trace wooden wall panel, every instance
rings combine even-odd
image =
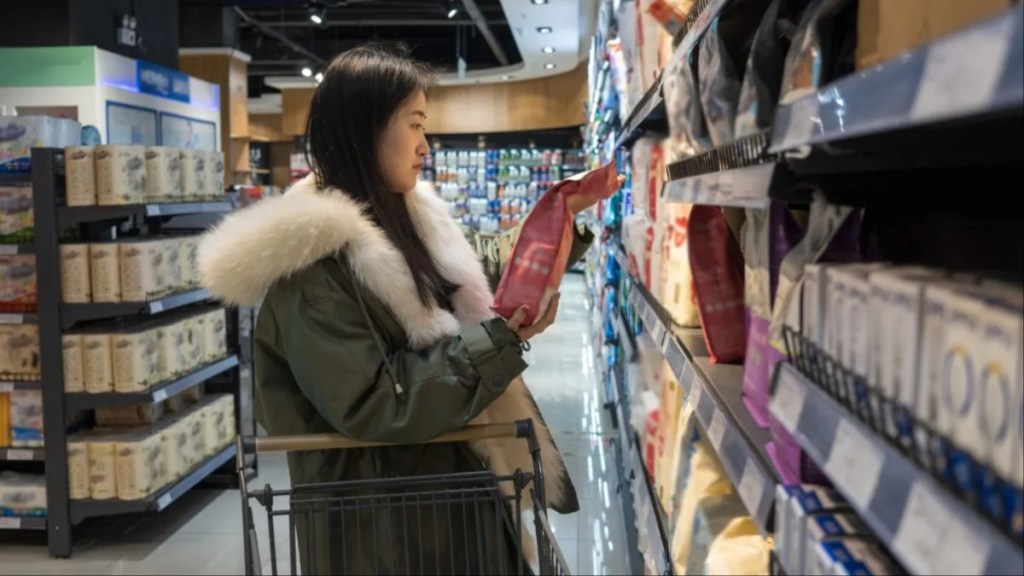
[[[282,130],[282,114],[253,114],[248,117],[249,123],[250,138],[255,141],[270,142],[282,142],[286,141],[291,142],[293,136],[285,135]]]
[[[587,99],[587,73],[585,62],[571,72],[546,78],[491,84],[435,87],[428,97],[428,134],[467,134],[539,130],[577,126],[586,123],[584,104]],[[289,136],[304,135],[313,88],[283,90],[281,132]]]
[[[248,100],[247,73],[247,63],[237,58],[230,58],[228,73],[228,102],[230,117],[231,137],[236,138],[249,137],[249,118],[247,104]],[[224,102],[224,96],[222,87],[222,107]]]

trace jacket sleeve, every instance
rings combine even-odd
[[[526,367],[517,337],[499,318],[470,327],[457,336],[446,338],[422,350],[399,350],[384,358],[357,302],[343,291],[337,291],[339,297],[296,306],[289,315],[291,320],[280,335],[285,357],[302,360],[290,362],[292,374],[302,391],[326,420],[341,434],[362,440],[402,443],[426,440],[463,427],[501,394]],[[396,380],[403,390],[397,391]]]
[[[502,274],[511,256],[521,230],[522,222],[512,229],[497,235],[485,235],[477,234],[475,244],[484,267],[492,291],[496,290]],[[573,241],[567,264],[567,270],[576,264],[593,244],[595,237],[592,231],[588,227],[573,223]]]

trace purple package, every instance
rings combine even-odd
[[[771,320],[767,365],[771,367],[787,360],[786,347],[783,335],[783,326],[800,327],[800,297],[804,266],[809,263],[846,263],[860,261],[861,210],[855,208],[828,205],[821,194],[815,194],[806,234],[784,259],[779,269],[779,282]],[[797,442],[782,425],[769,415],[769,426],[772,437],[767,449],[783,483],[819,483],[826,480],[825,476],[803,452]]]
[[[784,258],[799,241],[803,234],[803,228],[794,218],[784,203],[771,201],[768,210],[747,210],[747,230],[744,238],[745,266],[745,317],[747,332],[747,344],[742,385],[744,403],[757,424],[762,427],[769,426],[768,403],[770,399],[770,386],[771,372],[774,362],[769,338],[771,317],[776,294],[780,267]]]

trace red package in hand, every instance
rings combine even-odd
[[[713,206],[697,205],[692,208],[688,225],[689,256],[702,330],[711,359],[715,363],[730,362],[743,359],[746,345],[744,306],[744,260],[739,247],[720,209]]]
[[[566,268],[573,241],[573,215],[566,204],[569,198],[577,195],[596,199],[605,198],[618,187],[615,166],[610,163],[604,167],[583,173],[557,183],[545,192],[524,220],[515,246],[497,287],[493,309],[503,317],[508,318],[522,305],[530,307],[523,325],[530,325],[545,314],[552,297],[557,293]]]

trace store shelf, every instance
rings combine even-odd
[[[47,519],[44,517],[0,517],[0,530],[46,530],[47,526]]]
[[[0,244],[0,255],[10,255],[33,254],[35,253],[35,244]]]
[[[694,406],[697,419],[710,443],[718,455],[732,483],[763,535],[768,536],[773,532],[774,491],[778,480],[766,451],[770,436],[767,430],[758,426],[746,410],[742,398],[742,365],[713,364],[707,354],[700,329],[681,329],[678,336],[667,328],[660,305],[638,286],[634,285],[631,302],[643,321],[645,327],[663,351],[673,373]]]
[[[199,202],[161,203],[114,206],[88,206],[62,207],[58,209],[58,228],[63,228],[83,223],[125,219],[133,217],[157,217],[176,216],[196,214],[225,213],[233,210],[233,204],[228,201],[207,201]]]
[[[758,166],[748,167],[674,180],[666,181],[664,194],[666,202],[700,204],[760,209],[767,208],[769,201],[769,194],[776,174],[777,166],[773,163]]]
[[[38,323],[38,314],[6,313],[0,312],[0,325],[34,324]]]
[[[130,393],[70,393],[65,395],[66,411],[72,412],[120,405],[161,402],[226,371],[239,365],[238,356],[233,355],[205,365],[182,377],[163,384],[159,384],[146,392]]]
[[[0,461],[43,461],[45,457],[45,453],[43,448],[17,448],[10,447],[6,448],[0,448]]]
[[[810,145],[893,132],[953,121],[964,121],[1012,111],[1019,114],[1024,102],[1024,9],[1019,4],[996,17],[969,27],[874,67],[845,77],[788,105],[780,106],[776,113],[771,152],[779,153]]]
[[[220,467],[233,459],[236,453],[236,443],[231,443],[216,454],[199,465],[177,482],[146,498],[138,500],[71,500],[70,504],[72,523],[76,524],[87,518],[134,513],[162,511]]]
[[[908,570],[914,574],[1019,574],[1024,563],[1024,549],[991,525],[885,440],[877,435],[790,364],[780,364],[772,388],[771,413],[797,440],[806,453],[820,466],[851,505]]]
[[[678,45],[674,54],[674,60],[679,59],[686,55],[698,42],[714,17],[719,13],[729,0],[698,0],[691,9],[690,15],[697,14],[691,24],[689,15],[684,26],[684,35]]]
[[[647,535],[647,539],[651,544],[651,550],[657,575],[672,574],[672,566],[670,552],[671,547],[665,526],[667,525],[667,517],[659,499],[654,492],[651,479],[641,457],[639,436],[633,435],[632,439],[637,449],[632,450],[631,457],[632,471],[638,481],[642,483],[640,493],[651,502],[651,513],[647,514],[643,525]]]
[[[79,322],[136,315],[152,315],[208,300],[211,296],[206,289],[199,288],[180,292],[146,302],[98,303],[76,304],[62,304],[62,311],[61,318],[65,329]]]
[[[0,173],[0,186],[17,186],[32,185],[32,173]]]
[[[0,393],[11,392],[17,390],[41,390],[42,386],[40,381],[0,381]]]
[[[640,137],[644,130],[654,128],[664,130],[667,126],[667,114],[661,91],[662,79],[660,76],[635,106],[628,118],[623,124],[622,130],[615,144],[616,148],[627,146]]]

